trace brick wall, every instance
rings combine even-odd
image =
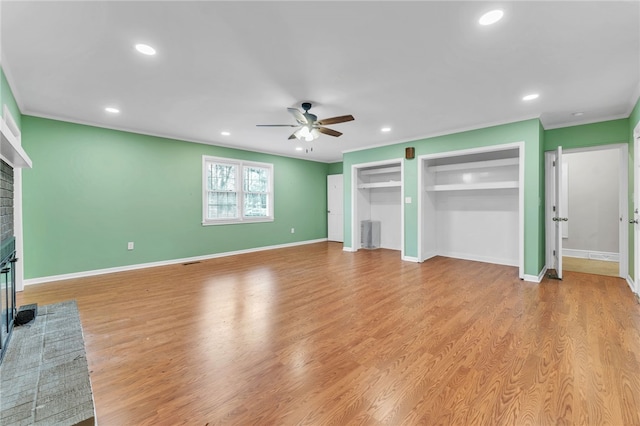
[[[13,204],[13,183],[14,177],[13,168],[0,159],[0,236],[3,243],[14,235]]]

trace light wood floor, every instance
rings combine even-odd
[[[177,265],[27,287],[18,302],[46,304],[76,298],[83,324],[99,425],[230,424],[389,425],[440,424],[463,425],[527,424],[640,425],[640,307],[623,279],[567,272],[563,281],[544,279],[541,285],[518,280],[516,268],[438,257],[421,264],[400,261],[399,252],[380,250],[345,253],[339,243],[323,243],[212,260],[186,266]]]
[[[579,258],[563,256],[563,271],[570,271],[587,273],[592,274],[605,275],[619,277],[619,263],[617,262],[604,261],[600,260]]]

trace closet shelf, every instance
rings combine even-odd
[[[437,172],[465,170],[484,168],[506,167],[511,166],[518,166],[519,162],[519,158],[508,158],[504,159],[488,160],[473,162],[466,162],[443,165],[429,166],[430,171]]]
[[[446,184],[427,186],[426,189],[428,191],[449,191],[472,190],[499,189],[519,188],[519,181],[501,181],[499,182],[489,182],[469,184]]]
[[[360,171],[360,175],[363,176],[372,175],[383,174],[396,173],[400,173],[401,171],[401,167],[399,166],[390,166],[392,167],[388,167],[372,169],[364,170]]]
[[[363,183],[356,186],[360,189],[378,188],[387,187],[400,187],[402,183],[401,181],[389,181],[385,182],[381,182]]]

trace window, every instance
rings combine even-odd
[[[249,162],[217,157],[203,156],[203,225],[227,224],[236,223],[273,221],[273,164]]]

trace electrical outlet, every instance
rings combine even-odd
[[[127,247],[128,250],[133,250],[134,248],[134,242],[128,242]]]
[[[295,228],[291,228],[291,232],[290,230],[291,234],[293,234],[295,233]]]

